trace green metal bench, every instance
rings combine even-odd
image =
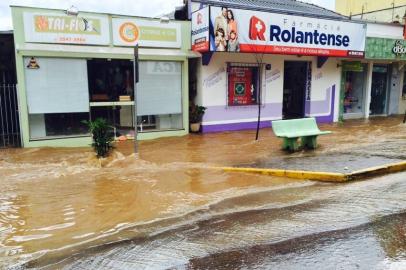
[[[330,134],[332,131],[320,131],[317,125],[315,118],[305,118],[301,119],[285,120],[272,121],[272,128],[275,135],[280,138],[283,138],[283,150],[297,151],[299,149],[298,138],[301,137],[301,146],[308,148],[313,149],[317,148],[317,136],[322,135]]]

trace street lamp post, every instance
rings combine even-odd
[[[134,153],[138,155],[138,142],[137,137],[138,133],[137,126],[137,98],[136,100],[137,92],[138,72],[138,59],[139,54],[138,50],[139,48],[137,43],[134,48],[134,52],[133,71],[134,91],[133,90],[134,99],[133,97],[134,103],[134,127]]]

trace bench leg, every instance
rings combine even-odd
[[[283,150],[297,151],[299,149],[299,145],[297,139],[298,138],[284,138],[283,141],[283,147],[282,145]]]
[[[301,143],[302,147],[308,148],[311,149],[316,149],[317,147],[317,136],[308,136],[306,137],[301,137]]]

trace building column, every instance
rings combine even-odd
[[[372,82],[373,66],[373,61],[369,61],[371,62],[368,62],[368,72],[366,85],[365,96],[364,112],[364,116],[367,120],[368,119],[370,115],[370,111],[371,93]]]

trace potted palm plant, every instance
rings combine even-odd
[[[190,128],[191,132],[196,133],[200,131],[201,122],[206,109],[206,107],[200,106],[193,103],[192,103],[190,107],[189,117],[190,123]]]
[[[83,121],[81,122],[87,125],[89,130],[92,135],[93,141],[92,145],[96,153],[98,158],[103,158],[107,156],[112,148],[113,148],[112,143],[114,140],[114,135],[111,131],[113,127],[109,125],[105,119],[101,118],[97,118],[96,120],[92,121]]]

